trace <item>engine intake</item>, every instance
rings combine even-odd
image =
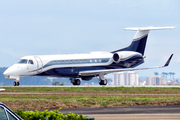
[[[113,56],[113,60],[115,63],[119,63],[121,59],[120,58],[119,54],[117,53],[116,52]]]

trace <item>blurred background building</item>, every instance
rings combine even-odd
[[[116,72],[118,73],[114,73],[113,76],[113,83],[114,85],[123,86],[129,85],[130,86],[138,86],[139,84],[139,74],[134,72],[126,72],[128,73],[120,72]]]
[[[166,79],[164,77],[158,76],[150,76],[152,77],[147,77],[146,80],[146,85],[166,85],[167,83]]]

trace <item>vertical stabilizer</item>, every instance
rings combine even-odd
[[[172,29],[176,27],[156,27],[150,26],[152,27],[131,27],[123,29],[125,30],[133,30],[137,31],[135,35],[131,44],[129,44],[131,45],[127,47],[122,49],[117,50],[112,52],[113,53],[121,51],[133,51],[141,53],[143,55],[144,55],[145,47],[146,47],[146,43],[148,36],[149,31],[152,30],[168,29]]]

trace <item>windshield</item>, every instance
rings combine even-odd
[[[21,59],[18,63],[19,64],[27,64],[27,61],[29,61],[25,59]]]

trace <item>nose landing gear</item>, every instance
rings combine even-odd
[[[19,86],[19,82],[17,81],[15,81],[14,84],[14,86]]]
[[[19,80],[19,76],[16,80],[15,78],[14,86],[19,86],[20,85]]]

